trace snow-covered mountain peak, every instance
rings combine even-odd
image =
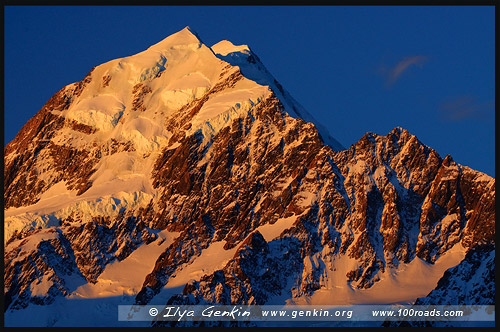
[[[193,29],[187,26],[179,31],[165,38],[159,42],[149,47],[148,50],[155,50],[159,51],[171,48],[172,47],[178,47],[184,45],[199,45],[203,44],[198,35]]]
[[[38,213],[43,216],[40,225],[50,224],[48,216],[65,215],[81,208],[81,204],[95,205],[113,198],[118,198],[120,207],[112,209],[112,214],[121,209],[122,205],[133,206],[143,198],[157,195],[152,186],[151,171],[157,157],[165,149],[175,149],[181,137],[197,136],[205,147],[219,132],[263,107],[263,100],[280,106],[273,110],[280,116],[283,111],[293,117],[306,116],[302,118],[310,123],[312,118],[293,100],[246,45],[237,46],[226,40],[215,45],[216,53],[202,42],[192,28],[186,27],[139,53],[109,61],[93,68],[82,81],[70,84],[59,91],[26,126],[26,130],[46,124],[45,132],[24,130],[7,146],[6,161],[10,166],[21,155],[17,151],[34,148],[32,174],[44,174],[32,177],[29,182],[38,186],[30,195],[11,201],[7,206],[21,208],[9,210],[9,234],[28,226],[31,214]],[[50,164],[59,163],[60,155],[77,156],[87,165],[68,173],[67,165],[55,170]],[[62,203],[57,197],[62,195],[69,197]],[[131,193],[132,197],[123,198],[121,192]],[[20,169],[17,176],[20,181],[24,176]]]

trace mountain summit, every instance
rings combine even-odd
[[[395,128],[385,136],[369,133],[345,150],[277,81],[248,46],[222,41],[208,48],[188,26],[138,54],[106,62],[93,68],[81,81],[67,85],[55,93],[4,149],[5,247],[5,319],[8,326],[22,326],[29,312],[36,312],[30,323],[37,326],[113,326],[130,322],[116,322],[116,311],[119,304],[213,303],[230,304],[342,304],[373,303],[448,303],[447,293],[463,299],[464,304],[474,304],[476,294],[487,294],[484,303],[495,299],[476,283],[449,293],[442,288],[445,279],[450,285],[491,275],[484,270],[494,268],[493,259],[476,277],[450,277],[450,271],[470,271],[479,252],[494,257],[495,179],[454,162],[451,156],[443,157],[403,128]]]

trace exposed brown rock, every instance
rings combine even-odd
[[[109,86],[109,83],[111,79],[111,76],[109,75],[105,75],[104,77],[103,75],[102,82],[102,87],[106,87]]]
[[[146,110],[146,108],[144,104],[144,99],[146,95],[152,92],[152,88],[148,86],[143,83],[137,83],[133,88],[132,93],[135,95],[132,104],[132,111],[140,111],[142,112]]]

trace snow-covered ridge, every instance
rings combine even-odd
[[[315,125],[325,143],[330,146],[333,150],[345,150],[344,146],[330,135],[329,131],[306,110],[289,93],[274,77],[268,70],[260,60],[258,56],[246,45],[241,45],[237,46],[226,40],[214,44],[211,48],[218,57],[234,66],[239,67],[243,75],[249,79],[259,84],[268,86],[275,94],[283,105],[287,113],[296,118],[300,118]]]

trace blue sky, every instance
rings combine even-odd
[[[395,126],[404,127],[443,157],[449,153],[455,161],[494,176],[495,58],[495,6],[193,6],[4,6],[4,30],[5,144],[13,139],[24,123],[38,111],[49,98],[63,86],[81,80],[92,67],[113,59],[135,54],[187,26],[196,31],[204,43],[210,46],[223,39],[249,45],[279,82],[347,148],[369,131],[384,136]]]

